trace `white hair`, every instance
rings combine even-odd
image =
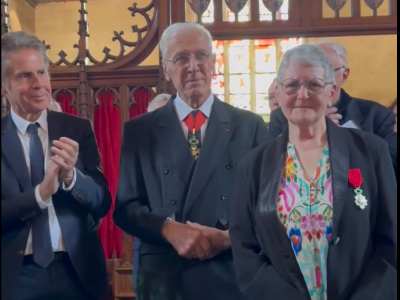
[[[324,41],[320,41],[314,44],[315,45],[319,47],[326,46],[330,47],[336,54],[347,69],[348,65],[348,53],[345,47],[340,44],[336,42],[326,40]]]
[[[160,94],[155,97],[155,98],[150,101],[148,107],[147,111],[150,112],[154,111],[157,103],[167,100],[168,101],[171,97],[171,95],[167,94]]]
[[[50,103],[51,104],[55,106],[56,107],[56,111],[58,112],[62,112],[62,109],[60,105],[57,101],[51,100]]]
[[[33,36],[24,31],[15,31],[17,32],[12,32],[2,35],[1,40],[1,79],[3,83],[6,82],[6,78],[9,66],[8,56],[12,53],[20,50],[27,49],[31,49],[37,51],[41,57],[47,72],[48,70],[50,61],[47,55],[47,51],[43,43],[35,36]]]
[[[162,57],[163,60],[167,59],[167,44],[171,37],[179,33],[179,32],[191,29],[197,30],[206,36],[209,42],[209,48],[211,53],[212,51],[212,36],[211,34],[204,26],[197,23],[176,23],[166,28],[166,29],[163,33],[161,38],[160,41],[160,49]]]
[[[330,83],[335,83],[334,69],[328,57],[318,46],[312,45],[304,44],[287,51],[284,56],[278,70],[277,81],[279,85],[282,81],[283,71],[287,69],[291,63],[296,63],[309,65],[315,67],[320,67],[324,69],[326,74],[326,81]]]

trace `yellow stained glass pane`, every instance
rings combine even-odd
[[[256,108],[255,112],[258,114],[265,115],[267,115],[271,113],[267,94],[256,94]]]
[[[231,95],[230,98],[230,104],[236,107],[247,110],[251,111],[251,100],[250,102],[251,97],[250,94],[245,94],[243,95]]]
[[[230,75],[229,80],[230,78],[230,93],[233,94],[250,94],[251,92],[250,79],[250,74],[243,74],[239,75]]]
[[[213,23],[214,21],[214,1],[211,1],[207,10],[203,14],[201,19],[202,23]]]
[[[264,43],[264,45],[263,45],[259,43],[259,45],[256,44],[255,49],[255,69],[256,73],[271,73],[276,72],[277,66],[276,49],[276,45],[273,43],[268,43],[270,44]]]
[[[213,76],[212,81],[212,91],[216,94],[224,94],[225,90],[224,76],[223,75],[219,75],[217,76]]]
[[[230,73],[233,74],[250,73],[249,58],[249,48],[248,46],[242,47],[234,47],[230,46],[229,51],[229,61]]]
[[[250,21],[250,1],[252,0],[248,0],[246,4],[243,9],[239,12],[238,17],[239,22],[246,22]],[[224,17],[224,21],[235,22],[235,15],[226,5],[224,1],[224,9],[226,12]]]
[[[224,42],[222,41],[213,41],[213,52],[216,56],[216,60],[215,69],[216,75],[224,75],[224,67],[225,69],[224,60]]]
[[[263,2],[263,0],[259,0],[260,22],[261,21],[273,21],[272,14],[265,6]],[[278,20],[288,20],[289,18],[289,10],[290,0],[285,0],[281,8],[277,13],[276,18]]]
[[[292,38],[288,39],[282,39],[280,44],[281,48],[281,60],[283,56],[288,50],[289,50],[302,44],[303,44],[303,39],[299,38]]]
[[[256,74],[255,80],[256,92],[258,94],[267,94],[268,92],[268,90],[271,85],[276,77],[276,73],[267,73],[265,74]]]

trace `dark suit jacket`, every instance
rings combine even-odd
[[[252,149],[267,139],[267,130],[262,118],[252,113],[238,109],[216,99],[213,105],[200,156],[196,167],[190,152],[174,107],[173,97],[167,105],[155,111],[133,119],[125,125],[121,157],[120,177],[114,217],[115,223],[125,231],[134,236],[140,238],[140,256],[138,286],[139,300],[150,299],[148,294],[156,295],[162,288],[168,293],[152,299],[163,300],[219,300],[223,299],[236,300],[245,300],[238,288],[230,250],[208,261],[188,260],[179,257],[176,251],[162,238],[161,229],[167,217],[175,214],[178,221],[185,223],[189,221],[215,228],[220,217],[229,222],[230,216],[230,204],[232,197],[234,175],[238,161]],[[174,295],[176,290],[180,290],[182,298]]]
[[[329,251],[328,264],[328,300],[397,300],[397,186],[390,159],[387,143],[374,135],[359,130],[339,128],[328,120],[328,129],[333,190],[333,223],[332,244]],[[277,215],[277,206],[282,172],[287,151],[288,131],[278,138],[256,149],[243,160],[238,168],[237,187],[233,202],[230,232],[235,264],[241,289],[249,300],[270,299],[301,300],[310,300],[307,287],[299,267],[289,239]],[[360,169],[364,180],[362,188],[369,204],[365,211],[356,207],[353,188],[348,184],[348,173],[350,169]]]
[[[61,228],[66,249],[80,280],[90,293],[98,299],[104,295],[108,287],[104,254],[98,234],[98,226],[100,219],[106,215],[110,208],[111,200],[107,182],[102,172],[101,161],[94,133],[89,121],[69,115],[48,110],[49,141],[57,140],[61,137],[67,137],[79,143],[80,151],[76,166],[77,176],[75,185],[71,192],[66,192],[61,189],[53,196],[53,202],[58,219]],[[34,188],[31,187],[29,175],[21,143],[14,123],[10,114],[2,120],[1,161],[1,288],[1,300],[9,300],[12,294],[22,266],[26,244],[31,226],[31,221],[42,212],[35,198]]]
[[[394,113],[392,111],[378,103],[371,101],[354,98],[349,95],[342,89],[340,99],[334,106],[338,108],[338,113],[344,116],[340,124],[343,125],[349,121],[353,121],[361,130],[372,133],[382,138],[388,143],[394,169],[397,177],[397,133],[395,133],[394,128],[396,121]],[[269,138],[274,139],[282,133],[288,125],[288,121],[283,114],[281,109],[278,109],[271,113],[271,119],[269,125]]]

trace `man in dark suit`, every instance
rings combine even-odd
[[[215,98],[210,87],[216,57],[212,53],[212,41],[210,33],[201,25],[193,23],[171,25],[165,32],[160,42],[166,79],[172,81],[178,92],[164,107],[129,121],[125,127],[122,147],[120,177],[114,220],[123,230],[141,240],[138,287],[139,300],[222,300],[245,300],[239,290],[234,270],[229,235],[230,206],[234,175],[238,161],[253,148],[267,140],[267,130],[262,118],[252,113],[235,108]]]
[[[385,107],[378,103],[371,101],[354,98],[345,92],[342,87],[346,82],[350,74],[350,70],[348,64],[348,54],[346,50],[342,45],[332,42],[322,42],[317,44],[330,59],[335,71],[335,78],[338,89],[334,96],[334,105],[328,110],[327,115],[333,122],[340,126],[346,127],[357,128],[375,134],[382,138],[388,143],[393,165],[397,177],[397,135],[394,131],[396,121],[394,113]],[[284,116],[281,109],[278,109],[271,114],[271,119],[269,125],[269,135],[270,139],[274,139],[280,135],[288,125],[288,122]]]
[[[93,130],[89,121],[69,115],[47,110],[51,97],[51,89],[48,71],[49,61],[44,47],[40,40],[21,31],[3,35],[1,40],[2,56],[2,70],[2,95],[7,97],[11,105],[10,114],[2,120],[1,167],[1,300],[100,300],[105,294],[108,288],[104,255],[97,230],[101,218],[105,216],[110,209],[111,199],[106,180],[102,172],[99,152]]]

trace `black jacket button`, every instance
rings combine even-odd
[[[177,201],[175,199],[171,199],[170,201],[172,205],[176,205],[177,203]]]
[[[228,164],[227,166],[226,164],[226,169],[228,170],[232,170],[233,169],[233,165],[232,164]]]
[[[167,175],[169,173],[169,169],[165,168],[162,168],[162,170],[163,174]]]
[[[221,197],[221,200],[225,201],[225,199],[226,201],[228,197],[227,194],[223,194]]]

